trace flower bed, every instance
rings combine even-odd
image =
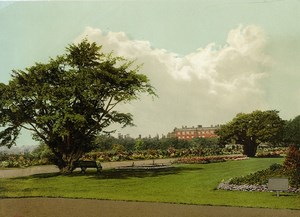
[[[270,152],[266,153],[260,153],[256,154],[256,157],[261,158],[272,158],[281,157],[281,154],[283,153],[277,152]]]
[[[21,168],[33,166],[38,165],[44,165],[49,164],[49,160],[46,158],[40,159],[33,156],[29,154],[1,154],[0,157],[0,168]]]
[[[228,182],[224,182],[219,184],[218,189],[232,191],[246,191],[250,192],[254,191],[263,192],[267,192],[269,191],[267,185],[255,185],[245,184],[241,185],[231,184]],[[289,187],[288,191],[286,192],[291,193],[300,193],[300,189],[298,187],[298,189],[293,187]]]
[[[233,191],[260,191],[262,192],[269,191],[267,185],[269,179],[271,178],[278,177],[278,178],[285,177],[289,178],[289,183],[290,186],[287,192],[294,193],[300,193],[300,188],[299,188],[295,185],[291,181],[290,177],[288,177],[285,169],[283,165],[279,164],[272,164],[270,167],[264,170],[258,171],[245,176],[233,178],[226,182],[223,182],[219,184],[218,189],[228,190]]]
[[[265,149],[261,149],[257,151],[256,157],[262,158],[266,158],[279,157],[286,155],[287,151],[287,148],[263,148]]]
[[[244,156],[239,155],[237,156],[218,156],[200,157],[194,157],[180,158],[175,161],[175,163],[186,164],[204,164],[211,163],[224,162],[228,160],[243,160],[248,159],[248,157],[243,155]]]

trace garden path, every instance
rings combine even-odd
[[[241,217],[300,217],[300,210],[271,209],[253,208],[230,207],[214,206],[185,205],[181,204],[156,203],[144,202],[109,201],[105,200],[73,199],[51,198],[25,198],[21,199],[0,199],[0,217],[68,217],[72,216],[77,217],[160,217]]]

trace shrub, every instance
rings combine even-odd
[[[263,158],[274,158],[282,156],[279,154],[281,153],[273,152],[270,152],[266,153],[258,153],[257,152],[256,157]]]
[[[267,147],[259,147],[258,151],[257,152],[256,157],[263,158],[282,157],[281,156],[286,154],[286,148],[280,147],[273,148]]]
[[[264,185],[268,183],[269,178],[278,177],[282,177],[286,176],[283,165],[277,164],[273,164],[267,169],[263,170],[241,177],[237,177],[230,180],[229,184],[242,185],[246,184],[251,185]]]
[[[291,145],[288,150],[288,151],[284,164],[285,170],[286,172],[289,176],[291,180],[290,179],[290,184],[297,187],[297,189],[300,185],[300,152],[298,148],[294,145]]]
[[[0,163],[0,167],[4,168],[9,167],[10,163],[7,161],[1,161]]]
[[[275,163],[275,164],[270,165],[269,169],[272,171],[282,170],[282,165],[280,164]]]
[[[31,154],[28,154],[27,158],[30,158],[30,156],[32,161],[36,160],[37,162],[37,164],[42,164],[42,165],[46,164],[50,164],[53,163],[55,158],[54,155],[50,149],[46,144],[41,143],[37,148],[33,150]]]
[[[211,163],[224,162],[227,160],[236,160],[247,159],[246,156],[209,156],[207,157],[193,157],[179,158],[176,162],[176,163],[193,164],[202,164]]]

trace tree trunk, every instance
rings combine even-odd
[[[243,145],[243,154],[249,157],[255,157],[257,149],[257,144],[252,142],[251,144],[250,142],[248,143]]]
[[[67,165],[61,168],[60,169],[60,173],[64,174],[68,174],[72,173],[73,169],[72,170],[72,165]]]
[[[79,153],[75,154],[61,154],[60,152],[55,153],[56,160],[55,158],[55,163],[58,167],[60,171],[60,173],[64,174],[68,174],[72,172],[73,170],[73,163],[78,160],[81,156]]]
[[[71,144],[69,139],[63,140],[65,141],[59,139],[55,140],[51,143],[47,144],[51,149],[55,156],[55,165],[57,165],[61,173],[66,174],[71,173],[73,169],[73,163],[81,158],[83,154],[87,151],[86,147],[78,145],[79,144]]]

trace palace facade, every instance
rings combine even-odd
[[[218,137],[215,133],[216,130],[220,128],[220,125],[214,125],[216,126],[211,125],[210,127],[204,127],[201,125],[196,126],[198,127],[190,127],[184,126],[181,128],[175,128],[172,132],[168,134],[168,137],[175,137],[179,139],[188,140],[195,138],[216,138]]]

